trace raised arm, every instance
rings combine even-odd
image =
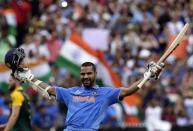
[[[48,84],[44,82],[37,79],[38,78],[33,78],[32,81],[34,83],[33,86],[37,88],[39,88],[40,86],[40,88],[45,90],[46,89],[48,90],[47,91],[50,96],[54,96],[55,98],[56,95],[54,87],[52,87]],[[41,82],[37,85],[35,84],[37,81]],[[49,89],[47,89],[47,88],[48,88]]]
[[[141,79],[137,81],[132,84],[131,86],[127,87],[123,87],[121,88],[121,92],[119,98],[121,100],[125,97],[131,95],[140,89],[137,85],[139,84],[142,79]]]
[[[33,74],[31,74],[31,71],[27,68],[26,68],[24,59],[26,55],[25,54],[24,49],[20,48],[13,48],[6,53],[5,58],[5,65],[12,70],[12,71],[11,75],[17,79],[23,82],[26,82],[30,84],[33,88],[34,89],[38,91],[50,99],[53,95],[54,97],[56,96],[55,89],[53,88],[49,85],[44,82],[41,81],[35,78]]]
[[[150,78],[147,79],[157,79],[160,73],[164,67],[164,63],[162,63],[159,65],[153,62],[152,62],[149,64],[148,65],[146,72],[145,70],[144,77],[149,77],[149,76],[145,74],[150,73],[151,73],[151,74]],[[142,78],[132,84],[131,86],[121,88],[121,94],[120,92],[119,99],[121,100],[125,97],[131,95],[140,89],[141,88],[137,85],[144,79]]]
[[[52,98],[56,96],[55,89],[55,88],[44,82],[35,78],[33,74],[31,74],[31,70],[30,70],[26,68],[27,69],[23,69],[23,71],[17,71],[13,74],[15,78],[23,82],[29,83],[32,88],[37,91],[41,93],[41,94],[47,98],[51,99]]]

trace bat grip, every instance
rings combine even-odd
[[[148,73],[147,71],[146,77],[145,75],[141,82],[136,86],[139,88],[141,88],[145,83],[146,82],[148,81],[151,76],[152,73],[149,71]]]

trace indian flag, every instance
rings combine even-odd
[[[106,85],[116,87],[120,87],[121,85],[121,84],[120,80],[115,72],[114,73],[111,67],[106,60],[103,53],[95,50],[90,47],[77,33],[72,33],[70,37],[63,45],[60,51],[60,55],[57,61],[56,62],[59,67],[61,67],[65,68],[73,74],[78,77],[79,77],[80,69],[81,64],[87,61],[94,62],[92,63],[96,64],[97,70],[97,76],[99,80],[102,80],[103,84]]]
[[[34,62],[29,64],[30,65],[28,65],[35,77],[37,77],[39,79],[44,81],[48,81],[51,75],[51,71],[49,66],[47,62],[46,61],[38,60]],[[7,88],[9,79],[10,78],[11,70],[7,68],[4,64],[0,64],[0,89],[4,91],[5,92],[7,92]]]
[[[3,10],[3,12],[2,12],[4,15],[9,26],[9,32],[13,35],[15,36],[17,33],[16,27],[17,25],[16,16],[14,10],[10,8],[6,8],[8,9]]]

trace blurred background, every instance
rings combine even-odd
[[[4,65],[4,57],[7,51],[14,47],[21,47],[25,49],[28,65],[32,70],[36,77],[53,85],[57,85],[66,88],[80,84],[79,77],[79,68],[81,63],[88,60],[93,62],[97,65],[98,75],[97,84],[118,87],[129,85],[136,81],[144,73],[145,67],[149,62],[158,60],[165,50],[180,31],[185,23],[193,21],[193,0],[91,0],[0,0],[0,124],[5,124],[10,113],[7,96],[8,92],[8,83],[10,72]],[[126,98],[121,102],[113,105],[107,110],[105,118],[101,126],[102,130],[147,130],[151,131],[160,130],[164,131],[169,130],[193,130],[193,32],[193,28],[189,29],[180,46],[166,61],[166,67],[158,81],[153,81],[147,82],[143,88],[135,94]],[[25,92],[29,95],[31,104],[33,131],[61,131],[65,126],[65,118],[67,109],[64,104],[46,100],[39,94],[24,84]]]

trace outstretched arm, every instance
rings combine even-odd
[[[147,69],[144,74],[144,78],[142,78],[135,82],[130,86],[125,88],[123,88],[125,87],[121,88],[121,92],[119,98],[121,100],[125,97],[131,95],[140,89],[141,87],[137,85],[143,80],[143,79],[147,77],[148,81],[150,79],[157,79],[160,73],[164,67],[164,63],[162,63],[159,65],[153,62],[152,62],[149,64],[148,65]]]
[[[25,54],[24,49],[20,48],[14,48],[10,50],[6,53],[5,60],[5,62],[6,66],[12,70],[12,71],[11,75],[20,81],[24,82],[28,82],[33,88],[34,89],[40,92],[45,96],[49,98],[51,98],[51,96],[56,96],[55,89],[53,88],[51,88],[51,86],[35,78],[34,77],[34,76],[28,68],[26,68],[24,59],[26,55]]]
[[[31,85],[33,89],[39,92],[44,96],[47,98],[51,99],[51,98],[56,96],[55,89],[55,88],[44,82],[35,78],[33,74],[31,74],[31,70],[30,70],[26,68],[27,69],[23,69],[23,71],[17,71],[14,73],[14,77],[19,80],[23,82],[26,82],[30,84],[30,87]]]
[[[120,101],[121,100],[125,97],[131,95],[136,92],[140,89],[137,85],[141,82],[142,79],[139,80],[135,82],[130,86],[129,87],[125,87],[121,88],[121,92],[119,96]]]
[[[31,84],[35,89],[36,87],[38,91],[38,88],[40,88],[44,90],[46,90],[46,88],[49,95],[50,96],[54,96],[55,98],[56,95],[54,87],[52,87],[48,84],[44,82],[37,79],[38,78],[33,78],[30,83],[31,83]]]

